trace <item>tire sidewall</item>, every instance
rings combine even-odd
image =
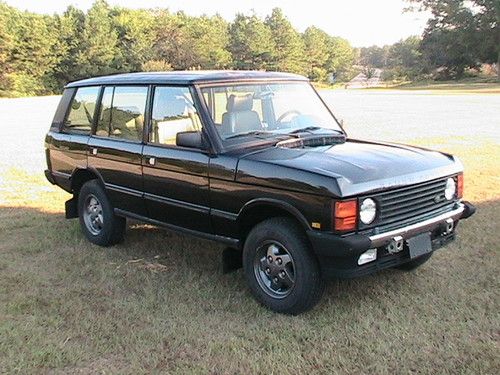
[[[79,193],[78,200],[78,208],[80,225],[84,234],[90,242],[102,246],[109,246],[111,238],[114,220],[114,215],[113,208],[108,198],[103,189],[97,180],[91,180],[83,185]],[[96,197],[101,205],[103,213],[103,226],[99,234],[94,234],[89,231],[86,225],[83,215],[87,198],[91,194]]]
[[[310,247],[301,228],[298,228],[292,221],[285,219],[271,219],[257,225],[249,234],[245,243],[243,253],[243,265],[244,271],[250,290],[257,300],[274,311],[294,314],[313,306],[302,307],[303,304],[308,304],[309,295],[312,289],[319,288],[316,284],[322,282],[321,276],[317,260],[311,252]],[[276,241],[284,246],[293,259],[294,263],[295,283],[291,292],[284,297],[276,298],[269,295],[262,289],[257,279],[254,270],[254,264],[256,252],[265,242],[270,240]]]

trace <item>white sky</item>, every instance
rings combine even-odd
[[[167,8],[172,11],[184,10],[189,15],[213,14],[218,13],[228,20],[232,20],[237,12],[249,14],[254,10],[259,16],[263,17],[271,12],[272,8],[281,7],[287,17],[298,30],[302,31],[310,25],[314,25],[324,30],[331,35],[340,36],[350,41],[353,46],[360,47],[365,46],[391,44],[410,35],[421,35],[428,16],[423,13],[402,13],[403,8],[409,5],[403,0],[256,0],[118,0],[108,0],[109,4],[132,8],[149,8],[156,7]],[[51,14],[55,12],[63,12],[70,3],[81,9],[86,10],[91,6],[94,0],[4,0],[7,4],[39,13]]]

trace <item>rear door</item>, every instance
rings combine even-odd
[[[211,232],[209,216],[209,187],[208,170],[209,158],[206,152],[202,150],[179,147],[175,144],[177,132],[188,131],[202,131],[201,123],[190,92],[189,87],[173,86],[158,86],[154,88],[151,120],[147,143],[144,147],[143,156],[144,194],[150,217],[164,223],[202,232]]]
[[[55,180],[61,185],[69,190],[70,178],[75,168],[87,168],[87,145],[94,120],[95,114],[96,104],[98,100],[100,89],[99,85],[91,87],[82,87],[75,89],[68,89],[64,92],[60,107],[55,119],[62,118],[62,121],[54,123],[49,132],[46,139],[49,146],[47,158],[49,168]]]
[[[146,105],[148,98],[148,86],[106,86],[103,90],[96,128],[89,141],[89,155],[88,159],[89,167],[97,169],[104,181],[106,189],[114,207],[136,214],[146,216],[147,212],[143,198],[142,169],[141,161],[143,146],[143,130],[145,121]]]

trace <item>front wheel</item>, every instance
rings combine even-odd
[[[246,279],[252,293],[257,300],[270,309],[276,312],[294,315],[309,310],[320,300],[324,287],[324,283],[318,262],[311,250],[304,232],[293,220],[286,218],[271,218],[260,223],[253,228],[246,239],[243,252],[243,266]]]
[[[80,190],[78,198],[78,208],[80,224],[83,232],[89,241],[100,246],[108,246],[116,244],[122,241],[124,236],[126,225],[126,219],[115,215],[113,208],[104,190],[97,180],[92,180],[85,183]]]

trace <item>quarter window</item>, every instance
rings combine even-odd
[[[169,145],[175,145],[177,133],[188,131],[201,131],[201,123],[197,112],[194,106],[193,100],[188,87],[156,87],[154,95],[152,115],[152,127],[150,137],[150,141],[154,143]]]
[[[118,87],[106,87],[102,97],[99,119],[95,135],[137,141],[142,140],[144,124],[144,116],[146,105],[148,88],[140,86],[128,87],[116,86]]]
[[[63,127],[66,132],[82,134],[90,134],[93,122],[94,114],[97,100],[100,88],[98,87],[84,87],[82,88],[78,88],[71,102],[68,115]]]

